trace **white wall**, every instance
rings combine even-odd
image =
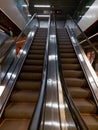
[[[15,23],[22,31],[22,29],[26,23],[25,20],[19,11],[15,4],[13,0],[0,0],[0,8],[5,14],[6,15],[10,18],[8,19],[12,19],[10,20],[14,22],[12,23]]]
[[[78,25],[79,23],[80,28],[84,31],[89,27],[96,21],[98,20],[98,0],[95,0],[95,1],[85,14],[79,22]]]

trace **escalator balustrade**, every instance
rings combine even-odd
[[[42,78],[43,64],[45,52],[45,48],[47,33],[47,29],[39,28],[35,36],[34,40],[32,43],[26,59],[20,73],[15,85],[15,86],[10,97],[4,112],[2,118],[0,125],[0,130],[27,130],[30,122],[30,120],[34,111],[35,106],[37,101],[40,90],[40,89]]]
[[[79,111],[89,130],[98,130],[98,119],[97,108],[96,106],[87,82],[84,75],[80,65],[79,63],[76,55],[70,40],[67,31],[64,29],[57,29],[58,40],[60,56],[60,60],[62,68],[64,79],[67,86],[69,92],[74,102],[74,103]]]

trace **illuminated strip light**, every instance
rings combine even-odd
[[[50,5],[34,5],[34,7],[41,8],[50,8]]]
[[[51,16],[49,15],[37,15],[37,17],[46,17],[47,18]]]

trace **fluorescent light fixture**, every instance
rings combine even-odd
[[[49,15],[37,15],[37,17],[41,17],[48,18],[51,16]]]
[[[50,5],[34,5],[34,7],[39,8],[50,8]]]

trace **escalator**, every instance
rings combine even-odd
[[[6,107],[3,114],[0,124],[0,130],[27,130],[34,111],[34,109],[36,105],[40,90],[41,83],[42,79],[43,65],[45,51],[45,47],[47,34],[47,29],[43,28],[39,28],[41,29],[38,29],[36,34],[32,43],[29,51],[25,61],[22,68],[15,85],[13,90]]]
[[[59,50],[60,54],[60,60],[65,83],[66,83],[68,90],[74,102],[74,103],[79,111],[81,116],[86,124],[89,130],[98,130],[98,121],[97,108],[94,100],[90,90],[89,87],[89,85],[86,80],[81,67],[72,45],[67,32],[65,29],[57,29],[58,41]]]

